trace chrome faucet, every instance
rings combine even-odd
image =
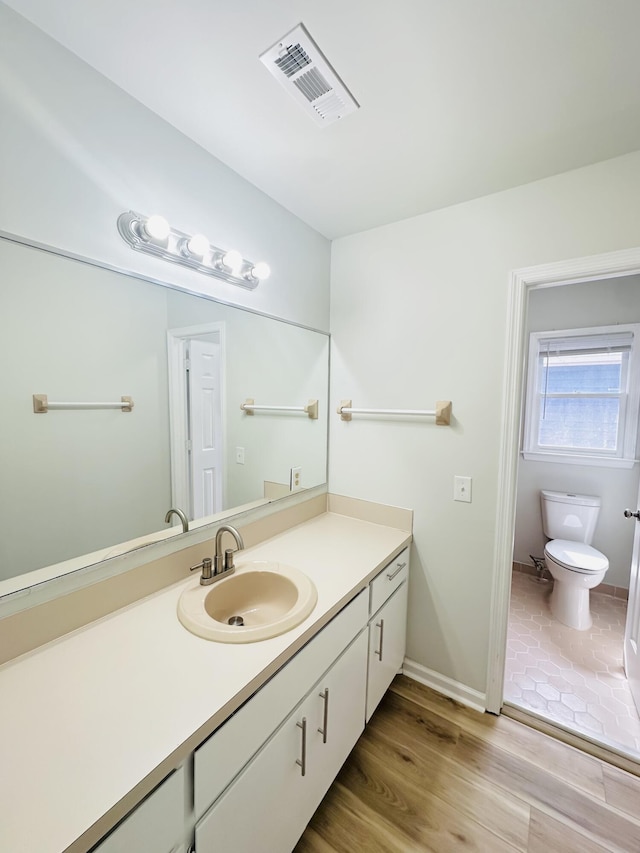
[[[233,558],[234,550],[240,550],[245,548],[242,536],[236,528],[230,525],[222,525],[217,531],[215,539],[214,574],[216,576],[225,572],[230,572],[234,570],[234,565]],[[229,533],[234,537],[237,547],[236,549],[226,549],[223,554],[222,547],[222,537],[225,532]]]
[[[172,514],[177,515],[181,520],[183,532],[188,532],[189,528],[189,523],[187,518],[184,512],[180,509],[175,508],[171,508],[167,513],[165,517],[165,522],[169,524]]]
[[[215,542],[215,553],[213,561],[207,556],[197,565],[190,567],[191,572],[201,568],[200,585],[208,585],[234,572],[235,568],[233,557],[234,552],[244,548],[244,542],[242,536],[237,529],[230,525],[222,525],[216,533]],[[222,550],[222,537],[225,532],[230,533],[235,539],[238,548]]]

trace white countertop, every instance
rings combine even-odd
[[[313,613],[300,625],[280,637],[245,645],[219,644],[193,636],[177,621],[177,601],[184,587],[199,583],[196,577],[189,578],[0,667],[0,752],[3,768],[0,780],[0,850],[15,853],[61,853],[204,726],[216,727],[298,649],[411,540],[408,532],[330,513],[326,513],[241,553],[236,560],[275,560],[297,567],[315,582],[319,599]]]

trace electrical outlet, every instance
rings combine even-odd
[[[245,451],[244,447],[236,447],[236,463],[244,465],[245,463]]]
[[[467,476],[460,476],[456,475],[454,478],[454,501],[471,502],[472,478]]]
[[[298,490],[302,488],[302,484],[301,467],[294,467],[290,469],[290,489],[292,492]]]

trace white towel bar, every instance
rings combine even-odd
[[[256,405],[253,398],[248,398],[240,405],[240,409],[248,415],[253,415],[255,411],[295,412],[306,413],[310,419],[318,419],[318,403],[317,399],[309,400],[308,405],[299,407],[293,406],[278,406]]]
[[[406,416],[420,416],[435,417],[436,425],[450,425],[452,405],[451,401],[437,401],[435,410],[386,409],[362,408],[356,408],[352,407],[352,400],[342,400],[337,410],[342,420],[348,421],[352,419],[352,414],[379,415]]]
[[[33,394],[33,409],[34,413],[47,413],[52,410],[71,410],[104,409],[119,409],[123,412],[131,412],[134,406],[133,398],[129,396],[122,396],[120,402],[59,402],[49,401],[47,394]]]

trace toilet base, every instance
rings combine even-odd
[[[550,609],[555,618],[564,625],[582,631],[592,628],[592,619],[590,611],[590,589],[582,586],[571,585],[555,579],[550,602]]]

